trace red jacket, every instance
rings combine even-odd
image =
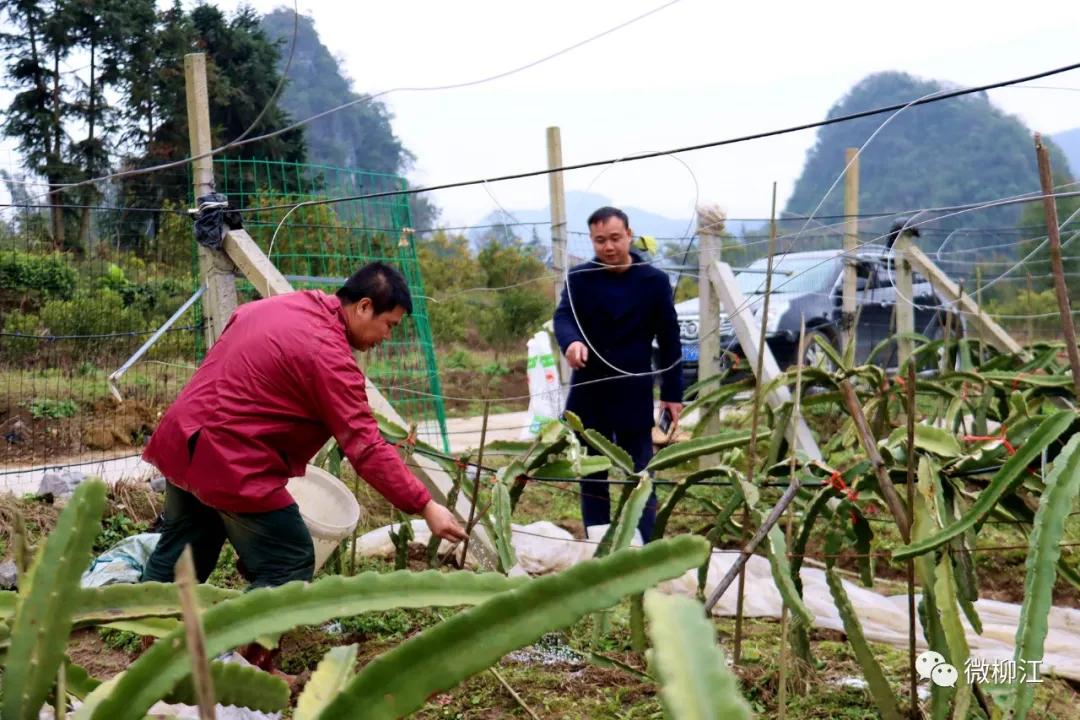
[[[306,464],[333,435],[358,474],[397,508],[415,514],[431,499],[426,487],[410,473],[394,447],[382,438],[368,403],[365,388],[366,381],[355,360],[345,334],[345,317],[339,298],[317,291],[302,291],[252,302],[239,306],[200,367],[164,415],[144,451],[143,458],[158,468],[173,484],[196,495],[205,505],[229,512],[265,512],[285,507],[294,501],[285,488],[288,478],[304,474]],[[188,441],[194,441],[194,455],[190,454]]]

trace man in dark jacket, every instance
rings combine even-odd
[[[657,372],[652,369],[653,341],[657,340],[661,408],[671,414],[673,429],[677,424],[682,407],[681,350],[679,328],[668,276],[631,251],[632,235],[627,215],[619,209],[603,206],[587,219],[595,258],[569,270],[566,286],[554,317],[555,334],[560,347],[573,371],[566,409],[578,415],[586,428],[593,428],[630,454],[637,471],[644,469],[652,455],[653,389]],[[608,483],[582,483],[581,497],[583,521],[586,528],[611,522]],[[656,511],[656,493],[651,496],[638,526],[644,541],[650,540]],[[592,478],[605,479],[606,472]]]

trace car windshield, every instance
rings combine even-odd
[[[839,257],[796,257],[788,256],[777,259],[774,264],[774,275],[771,286],[775,292],[794,293],[819,292],[830,292],[839,268]],[[766,280],[767,257],[755,261],[735,276],[737,284],[744,295],[756,295],[764,292]]]

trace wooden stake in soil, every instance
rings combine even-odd
[[[195,594],[196,575],[193,562],[191,547],[187,545],[175,565],[175,575],[184,621],[187,648],[191,657],[193,682],[200,720],[215,720],[215,711],[214,690],[205,645],[205,641]]]
[[[796,477],[791,483],[778,502],[750,540],[742,549],[736,561],[720,581],[705,605],[706,615],[710,614],[715,605],[745,567],[746,563],[757,547],[794,499],[801,488],[801,484]]]
[[[772,204],[764,296],[762,300],[760,329],[751,418],[751,434],[748,450],[747,484],[753,485],[756,459],[757,431],[761,400],[761,381],[766,342],[768,309],[769,305],[777,231],[776,222],[776,197],[777,185],[774,181],[772,191]],[[741,657],[742,631],[745,583],[745,559],[739,568],[736,619],[734,636],[733,663],[739,664]],[[742,538],[745,546],[749,523],[749,504],[744,504],[742,516]],[[732,308],[732,312],[750,312],[749,306],[742,308]]]
[[[839,383],[841,397],[853,421],[856,432],[865,451],[874,468],[881,494],[886,504],[897,523],[897,527],[905,543],[910,543],[910,525],[907,514],[894,485],[888,475],[888,471],[880,454],[861,407],[856,392],[849,381],[845,379]]]
[[[478,452],[477,466],[466,531],[467,536],[464,542],[461,558],[461,568],[466,565],[469,542],[476,520],[476,510],[479,497],[480,481],[482,470],[484,449],[490,411],[490,400],[485,400],[484,404],[480,444]]]
[[[1073,378],[1075,398],[1080,400],[1080,351],[1078,351],[1076,333],[1063,268],[1056,202],[1053,196],[1053,183],[1049,155],[1042,142],[1041,134],[1035,133],[1035,143],[1043,201],[1044,211],[1048,234],[1051,268],[1053,274],[1055,293],[1058,303],[1065,343]]]
[[[909,363],[907,367],[906,399],[907,411],[907,459],[906,492],[909,511],[914,515],[915,454],[913,450],[915,441],[915,416],[916,412],[915,393],[916,377],[914,363]],[[916,614],[914,580],[915,580],[914,559],[909,559],[907,563],[907,582],[909,625],[909,665],[910,687],[910,717],[914,720],[920,717],[917,689],[916,650]]]

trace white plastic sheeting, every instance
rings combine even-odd
[[[542,575],[559,571],[592,556],[596,545],[576,540],[568,532],[550,522],[542,521],[524,525],[514,525],[513,542],[520,566],[531,575]],[[867,639],[903,648],[908,646],[907,594],[887,596],[844,580],[844,586],[858,615]],[[975,605],[983,626],[983,633],[978,636],[963,617],[972,659],[989,663],[1012,661],[1020,605],[980,599]],[[1038,671],[1080,681],[1080,610],[1056,607],[1050,613],[1044,660]],[[768,560],[754,555],[748,562],[744,614],[753,617],[780,617],[782,601],[773,581]],[[816,627],[842,631],[843,627],[825,580],[824,571],[804,566],[801,571],[805,604],[814,615]],[[365,534],[357,539],[357,552],[363,555],[385,556],[394,553],[387,526]],[[736,560],[738,554],[731,552],[715,552],[711,560],[706,587],[707,595]],[[662,591],[694,596],[697,588],[697,571],[691,570],[681,577],[660,585]],[[713,615],[734,616],[737,590],[734,584],[714,607]],[[414,520],[412,524],[414,543],[426,545],[431,536],[423,520]],[[918,625],[916,635],[919,650],[927,649],[922,630]],[[444,541],[442,550],[448,551],[449,547]]]

